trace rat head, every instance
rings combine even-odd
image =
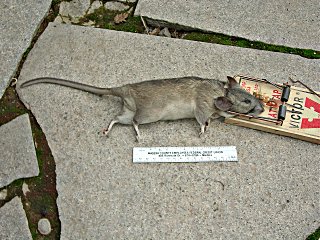
[[[254,116],[258,115],[264,111],[263,104],[260,100],[243,89],[240,86],[236,80],[232,77],[228,77],[228,81],[226,84],[226,96],[222,97],[218,97],[215,101],[215,105],[219,110],[224,111],[231,111],[239,113],[252,115]]]

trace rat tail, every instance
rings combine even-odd
[[[81,83],[73,82],[73,81],[55,78],[47,77],[42,77],[40,78],[36,78],[25,82],[20,85],[21,88],[27,87],[36,84],[43,83],[47,83],[59,85],[84,91],[97,95],[117,95],[113,93],[112,88],[101,88]]]

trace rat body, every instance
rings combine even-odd
[[[201,128],[200,135],[204,133],[211,118],[216,118],[220,116],[227,117],[232,117],[225,111],[231,111],[246,114],[257,115],[264,111],[262,102],[241,88],[234,78],[228,77],[228,83],[212,79],[205,79],[197,77],[184,77],[179,78],[145,81],[113,88],[101,88],[56,78],[40,78],[29,80],[20,85],[21,88],[40,83],[48,83],[55,84],[77,89],[99,95],[112,95],[120,97],[123,102],[123,108],[121,114],[115,117],[104,132],[107,135],[115,123],[128,124],[132,124],[136,132],[138,141],[140,137],[138,125],[164,120],[173,120],[189,118],[196,118]]]

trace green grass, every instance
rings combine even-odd
[[[14,106],[4,106],[1,110],[2,112],[0,113],[4,115],[10,113],[14,113],[18,115],[23,115],[21,114],[27,113],[27,110],[18,108]]]
[[[320,59],[320,52],[309,49],[304,49],[294,48],[269,44],[263,42],[257,41],[252,41],[242,38],[227,35],[218,33],[205,33],[198,30],[190,31],[186,31],[186,34],[183,39],[203,42],[220,44],[224,45],[235,46],[245,48],[249,48],[262,50],[285,53],[298,55],[306,58],[315,59]],[[95,26],[98,27],[113,30],[129,32],[140,33],[144,33],[144,28],[141,21],[140,17],[134,16],[129,16],[126,22],[119,24],[115,24],[113,20],[116,15],[120,13],[127,12],[125,11],[112,11],[108,10],[103,7],[98,8],[93,13],[85,15],[84,17],[80,19],[79,25],[91,21],[95,22]],[[132,4],[128,4],[133,8],[136,7]]]
[[[306,240],[319,240],[320,238],[320,226],[315,232],[306,238]]]
[[[105,28],[113,30],[129,32],[140,33],[143,31],[143,27],[141,24],[141,22],[140,17],[128,17],[127,21],[121,24],[117,25],[109,24],[105,25]]]
[[[56,5],[61,3],[62,2],[70,2],[73,0],[53,0],[52,3],[52,5]]]
[[[91,21],[95,22],[95,26],[102,28],[113,30],[139,33],[143,32],[143,26],[141,22],[140,17],[129,16],[126,21],[120,24],[115,24],[114,22],[114,18],[117,14],[125,12],[125,11],[120,12],[118,11],[112,11],[108,10],[103,7],[100,7],[92,13],[90,14],[85,15],[84,17],[80,19],[79,25],[81,25],[86,22]]]
[[[245,48],[250,48],[262,50],[292,54],[299,55],[306,58],[316,59],[320,59],[320,52],[309,49],[301,49],[275,45],[265,43],[257,41],[252,41],[242,38],[235,37],[229,36],[223,34],[213,33],[189,32],[184,38],[184,39],[203,42],[214,43],[218,44],[235,46]]]
[[[25,179],[18,179],[14,181],[10,184],[11,187],[16,188],[21,188],[23,184],[24,180]]]
[[[275,45],[265,43],[257,41],[251,41],[243,38],[235,37],[217,33],[205,33],[198,31],[188,31],[183,39],[189,40],[233,46],[263,50],[275,52],[287,53],[292,54],[299,55],[306,58],[315,59],[320,59],[320,52],[309,49],[301,49]],[[113,20],[116,15],[125,11],[120,12],[107,10],[102,6],[93,13],[85,15],[81,20],[80,18],[79,26],[86,22],[91,21],[95,22],[95,26],[102,28],[113,30],[129,32],[140,33],[144,33],[144,28],[141,21],[140,17],[134,16],[129,16],[126,22],[119,24],[115,24]]]

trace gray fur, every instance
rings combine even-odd
[[[40,83],[50,83],[69,87],[92,93],[98,95],[112,95],[120,97],[123,102],[123,106],[122,113],[113,120],[105,131],[106,136],[108,134],[115,123],[128,124],[132,124],[137,134],[137,140],[140,136],[138,125],[164,120],[172,120],[188,118],[196,118],[201,127],[200,135],[204,132],[211,118],[215,118],[220,116],[229,117],[233,116],[226,112],[230,111],[247,114],[258,115],[263,111],[263,106],[260,100],[240,88],[239,84],[232,77],[228,77],[227,83],[212,79],[204,79],[196,77],[185,77],[179,78],[145,81],[137,83],[124,85],[120,87],[110,88],[99,88],[66,80],[53,78],[38,78],[22,83],[21,88]]]

